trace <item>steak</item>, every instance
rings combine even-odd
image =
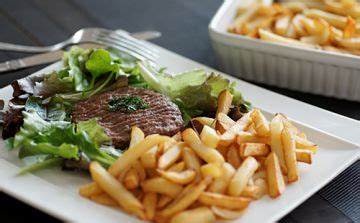
[[[94,118],[98,118],[98,123],[102,126],[109,137],[111,137],[113,145],[118,148],[124,148],[128,146],[130,138],[131,127],[136,126],[140,128],[144,133],[145,135],[156,134],[171,136],[175,134],[182,129],[183,125],[182,117],[179,108],[166,97],[153,91],[141,88],[134,88],[126,87],[93,96],[86,100],[77,103],[72,114],[72,118],[74,122],[84,121]],[[133,96],[140,97],[149,107],[145,109],[140,109],[132,112],[116,111],[115,112],[109,111],[109,101],[114,98],[126,97],[127,96]]]

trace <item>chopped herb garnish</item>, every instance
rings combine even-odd
[[[108,110],[112,112],[118,111],[125,112],[127,113],[136,111],[140,109],[145,109],[149,108],[149,106],[141,97],[135,96],[124,96],[122,97],[113,98],[109,101],[108,106],[109,104]]]

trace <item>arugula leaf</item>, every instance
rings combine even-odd
[[[117,63],[113,63],[112,60],[110,53],[106,50],[100,48],[95,50],[90,54],[90,58],[86,61],[85,65],[87,70],[91,73],[94,79],[102,75],[111,72],[119,73],[119,67]]]
[[[77,125],[77,132],[81,132],[84,131],[87,133],[91,140],[92,141],[98,145],[111,141],[111,138],[107,135],[106,134],[104,130],[98,123],[96,119],[89,119],[91,120],[84,121],[80,121]]]

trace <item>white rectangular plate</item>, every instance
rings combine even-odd
[[[360,155],[360,148],[355,144],[360,144],[360,126],[359,122],[277,94],[255,86],[224,74],[227,78],[237,82],[238,87],[246,98],[251,101],[253,105],[265,111],[269,114],[279,112],[286,114],[308,135],[311,140],[319,144],[320,148],[314,159],[313,165],[306,165],[300,164],[300,181],[288,186],[282,196],[276,199],[264,198],[251,204],[249,209],[244,216],[234,222],[272,222],[281,218],[322,187],[357,159]],[[78,187],[90,181],[90,177],[86,173],[62,171],[58,169],[51,169],[32,174],[21,176],[15,176],[19,168],[24,165],[17,157],[17,151],[9,152],[5,149],[4,141],[0,140],[0,190],[64,221],[89,222],[140,222],[135,218],[128,215],[119,210],[110,208],[96,204],[78,195]],[[212,69],[154,45],[159,49],[160,55],[159,64],[168,67],[171,72],[180,72],[197,68],[203,68],[209,71],[216,71]],[[6,100],[10,99],[12,92],[11,87],[6,87],[0,90],[0,97]],[[60,68],[61,63],[56,63],[38,72],[48,72]]]

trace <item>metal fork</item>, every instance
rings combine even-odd
[[[59,43],[49,46],[29,46],[6,43],[0,42],[0,50],[13,51],[35,53],[54,51],[58,50],[63,49],[72,45],[76,45],[82,43],[92,43],[104,45],[110,47],[128,54],[140,60],[149,60],[155,62],[158,56],[158,51],[145,42],[136,39],[132,37],[126,32],[122,30],[111,30],[100,28],[85,28],[79,30],[72,36],[68,39]]]

